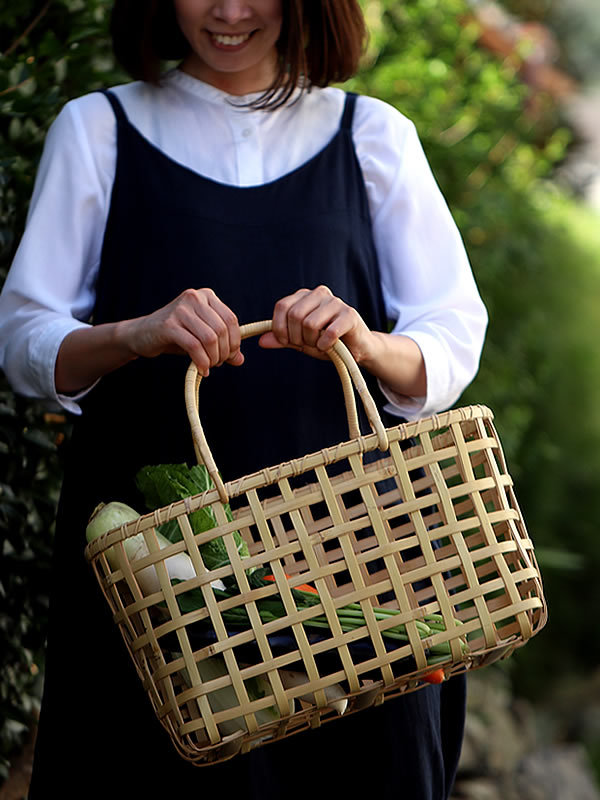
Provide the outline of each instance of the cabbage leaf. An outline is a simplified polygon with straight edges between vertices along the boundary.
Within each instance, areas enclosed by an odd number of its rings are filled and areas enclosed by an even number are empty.
[[[162,464],[145,466],[136,474],[136,485],[142,494],[146,505],[151,511],[214,488],[213,482],[205,466],[201,465],[188,466],[183,464]],[[230,562],[225,544],[221,536],[201,545],[200,550],[207,569],[215,569]],[[217,523],[212,506],[207,506],[191,513],[188,517],[194,534],[202,533],[216,527]],[[177,542],[183,538],[177,520],[172,520],[160,526],[158,531],[172,542]],[[241,559],[250,555],[247,546],[238,530],[232,533]],[[228,521],[234,520],[228,503],[223,505]]]

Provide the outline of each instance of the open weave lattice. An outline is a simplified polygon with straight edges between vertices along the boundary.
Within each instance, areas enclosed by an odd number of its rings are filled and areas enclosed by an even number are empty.
[[[157,510],[100,537],[85,550],[155,710],[182,756],[196,765],[209,764],[339,717],[331,702],[332,692],[347,699],[346,715],[426,685],[426,675],[442,667],[446,676],[482,666],[508,655],[528,641],[546,623],[546,605],[533,548],[518,506],[489,408],[474,405],[387,429],[388,449],[381,453],[375,432],[225,484],[224,489],[233,510],[233,521],[227,516],[222,492],[215,489]],[[197,577],[172,586],[165,561],[178,552],[188,553]],[[205,565],[199,548],[215,537],[223,537],[231,562],[211,571]],[[124,538],[143,533],[150,555],[129,564],[122,543]],[[192,532],[190,513],[211,506],[218,526],[200,535]],[[157,526],[177,519],[182,539],[161,551],[155,533]],[[151,565],[155,567],[161,589],[145,597],[135,574]],[[345,631],[338,612],[349,606],[361,612],[363,624]],[[298,604],[294,588],[309,583],[317,590],[314,606]],[[281,616],[266,620],[261,615],[264,602],[276,598],[282,606]],[[236,584],[238,593],[223,600],[214,587],[223,580]],[[238,530],[249,545],[250,558],[241,558],[233,536]],[[251,575],[264,567],[273,578],[267,585],[254,586]],[[203,606],[186,612],[185,597],[200,592]],[[112,547],[120,553],[120,569],[112,569],[105,554]],[[220,691],[229,689],[229,708],[214,702]],[[231,624],[231,612],[244,611],[245,625]],[[424,635],[423,622],[433,614],[438,623]],[[403,637],[389,638],[402,625]],[[221,666],[207,673],[208,664]],[[320,618],[320,629],[310,623]]]
[[[483,407],[468,407],[388,430],[390,449],[382,459],[366,464],[362,452],[377,447],[374,434],[227,484],[236,519],[229,523],[216,490],[153,512],[102,538],[104,547],[89,545],[88,554],[154,707],[184,756],[199,763],[230,756],[266,736],[273,740],[337,716],[328,707],[323,689],[341,683],[349,694],[348,714],[387,697],[424,686],[419,678],[429,670],[427,650],[433,645],[448,641],[452,656],[445,665],[450,673],[479,667],[518,648],[544,625],[546,613],[540,577],[532,546],[518,508],[489,410]],[[112,571],[104,553],[111,545],[144,531],[151,555],[117,571]],[[224,536],[232,564],[207,572],[198,547],[215,536]],[[197,578],[171,587],[164,560],[185,550],[196,566]],[[360,603],[367,625],[342,633],[335,610],[350,603]],[[166,550],[159,550],[153,529],[170,519],[177,519],[184,539]],[[237,708],[213,714],[206,695],[231,684],[240,700]],[[220,525],[194,538],[188,515],[210,504]],[[261,599],[278,594],[287,612],[281,619],[263,624],[256,605]],[[322,604],[298,611],[290,588],[309,582],[315,585]],[[223,657],[228,673],[203,684],[196,664],[217,653]],[[154,563],[162,591],[144,598],[134,573]],[[237,605],[246,607],[251,626],[241,632],[230,631],[221,614]],[[415,623],[429,613],[441,614],[447,627],[423,641]],[[241,594],[217,602],[210,583],[234,574]],[[268,679],[273,695],[250,703],[244,681],[263,675]],[[206,607],[184,615],[176,598],[196,587],[203,591]],[[311,643],[304,621],[325,614],[332,634]],[[251,568],[265,566],[275,578],[272,586],[251,590],[246,572]],[[382,629],[404,623],[409,641],[391,650],[386,649]],[[286,691],[277,671],[294,668],[306,672],[308,685]],[[248,730],[221,740],[219,721],[243,717]],[[282,718],[259,731],[253,713],[275,704]],[[214,632],[215,641],[196,649],[193,630],[203,623]],[[240,531],[250,546],[251,559],[240,559],[232,531]],[[316,704],[304,704],[289,716],[289,700],[313,691]],[[291,644],[287,653],[273,652],[269,637],[286,634]],[[402,614],[391,621],[376,619],[371,607],[397,608]],[[353,644],[367,639],[373,651],[367,658],[354,656]],[[294,489],[298,475],[309,482]],[[466,639],[469,654],[460,646]]]

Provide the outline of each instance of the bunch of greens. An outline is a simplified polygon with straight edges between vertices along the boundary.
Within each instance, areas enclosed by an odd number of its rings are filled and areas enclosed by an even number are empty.
[[[206,468],[202,464],[189,467],[185,464],[162,464],[144,467],[136,474],[136,485],[141,492],[148,508],[153,510],[204,492],[215,487]],[[230,562],[224,541],[220,536],[203,545],[200,550],[207,569],[214,570]],[[191,513],[188,518],[194,534],[202,533],[216,527],[217,523],[213,509],[209,506]],[[183,538],[177,520],[173,519],[158,527],[161,534],[174,543]],[[239,532],[235,531],[233,535],[240,557],[244,558],[249,556],[247,545]],[[229,505],[225,503],[224,508],[228,520],[232,522],[233,518]]]
[[[136,475],[136,482],[149,508],[155,509],[214,488],[212,480],[203,464],[189,467],[184,464],[146,466]],[[208,569],[216,569],[230,562],[222,537],[218,537],[200,547],[202,557]],[[287,612],[281,596],[276,594],[255,602],[264,624],[285,617]],[[336,610],[341,629],[346,632],[366,625],[363,608],[354,602]],[[191,513],[189,519],[194,534],[201,533],[216,527],[217,523],[212,507],[207,507]],[[296,608],[300,610],[319,605],[321,600],[315,588],[305,584],[301,587],[291,589]],[[194,611],[206,605],[202,589],[193,589],[178,595],[178,602],[182,613]],[[420,637],[424,639],[446,629],[443,618],[437,614],[431,614],[416,622]],[[242,605],[223,610],[223,619],[230,625],[247,629],[251,625],[246,608]],[[240,593],[235,576],[231,575],[223,579],[220,587],[213,583],[213,591],[218,600],[228,599]],[[273,577],[267,567],[247,571],[250,588],[260,588],[273,585]],[[452,655],[449,644],[445,642],[429,647],[428,654],[430,664],[449,659]],[[397,641],[399,645],[409,641],[406,627],[402,624],[382,630],[384,639]],[[174,543],[183,537],[175,519],[159,527],[161,534]],[[318,614],[303,623],[306,628],[330,630],[329,622],[325,614]],[[389,619],[399,614],[397,610],[385,608],[373,608],[373,614],[377,620]],[[241,559],[249,556],[248,547],[237,530],[234,536]],[[230,507],[225,504],[225,513],[230,522],[233,518]],[[176,578],[172,580],[173,585],[182,582]],[[463,642],[463,651],[468,652],[467,644]]]
[[[350,603],[335,610],[342,632],[348,632],[367,625],[363,609],[359,603]],[[275,595],[255,601],[262,622],[267,623],[285,617],[287,612],[280,594]],[[420,638],[427,639],[440,631],[446,631],[444,619],[440,614],[431,613],[415,621]],[[319,605],[321,600],[317,590],[306,585],[304,589],[292,588],[291,592],[297,609],[301,610]],[[182,613],[192,612],[206,605],[201,589],[192,589],[178,596],[178,603]],[[235,627],[248,628],[252,626],[245,606],[236,606],[222,611],[222,616],[225,622]],[[433,665],[439,662],[446,661],[452,657],[451,649],[448,641],[428,646],[428,664]],[[381,631],[384,639],[397,642],[397,647],[409,642],[408,633],[404,624],[399,624]],[[261,568],[253,571],[248,577],[251,588],[260,588],[273,585],[273,576],[268,573],[268,568]],[[212,588],[217,600],[224,600],[239,594],[235,578],[224,579],[225,589]],[[304,627],[317,630],[330,631],[330,624],[325,614],[321,613],[304,621]],[[373,608],[373,614],[376,620],[388,620],[400,614],[398,610],[387,608]],[[461,637],[461,648],[464,655],[468,654],[468,646]],[[455,620],[455,625],[461,625],[460,620]],[[174,579],[173,584],[182,582]]]

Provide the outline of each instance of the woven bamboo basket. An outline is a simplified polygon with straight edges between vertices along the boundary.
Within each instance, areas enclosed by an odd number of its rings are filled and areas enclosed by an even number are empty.
[[[445,677],[484,666],[512,654],[544,626],[547,614],[541,578],[489,408],[482,406],[465,407],[386,429],[350,352],[340,343],[329,353],[343,384],[350,438],[339,445],[223,483],[202,429],[198,413],[199,374],[192,363],[186,376],[185,397],[197,459],[209,469],[215,488],[140,517],[107,533],[88,545],[86,553],[155,711],[182,757],[197,765],[207,765],[353,713],[402,694],[421,689],[443,670]],[[196,576],[172,586],[165,561],[177,553],[188,553]],[[230,562],[209,571],[201,558],[204,544],[223,536]],[[194,534],[189,515],[211,506],[218,525],[205,533]],[[122,541],[140,533],[144,536],[150,555],[129,563]],[[182,539],[160,550],[155,531],[163,523],[176,519]],[[141,591],[138,574],[146,568],[155,568],[160,588],[147,596]],[[373,432],[359,434],[354,388],[365,407]],[[265,333],[270,323],[243,325],[242,337]],[[202,606],[189,611],[181,601],[192,591],[202,598]],[[316,590],[308,607],[298,600],[298,590],[308,584]],[[278,601],[281,615],[264,619],[265,602]],[[241,558],[235,539],[239,531],[248,546],[249,556]],[[106,556],[110,547],[119,554],[119,569],[112,569]],[[360,623],[349,627],[343,622],[348,608],[360,617]],[[238,592],[225,598],[218,590],[224,580]],[[252,578],[266,567],[271,579],[258,584]],[[245,625],[230,623],[241,612]]]

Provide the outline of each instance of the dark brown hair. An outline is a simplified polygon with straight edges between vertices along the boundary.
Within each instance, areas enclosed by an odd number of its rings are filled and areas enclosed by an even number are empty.
[[[278,72],[272,85],[253,105],[263,108],[276,108],[286,102],[298,85],[322,87],[347,80],[356,72],[366,40],[367,32],[362,11],[357,0],[282,0],[283,21],[281,34],[277,44],[279,56]],[[111,33],[115,57],[132,78],[159,84],[163,61],[180,61],[189,53],[189,44],[179,29],[172,0],[115,0],[111,20]]]

